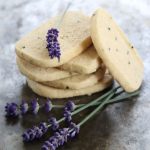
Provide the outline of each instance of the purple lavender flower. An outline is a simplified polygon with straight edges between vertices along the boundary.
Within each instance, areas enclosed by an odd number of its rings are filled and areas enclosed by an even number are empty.
[[[65,106],[65,110],[72,111],[70,112],[75,111],[73,110],[77,107],[76,106],[73,101],[68,101]]]
[[[23,101],[21,105],[20,106],[20,110],[22,115],[26,114],[29,108],[29,106],[27,102]]]
[[[63,116],[64,116],[66,121],[69,122],[72,120],[72,116],[71,111],[65,110]]]
[[[60,54],[61,56],[60,50],[60,46],[58,40],[59,32],[56,28],[52,28],[48,30],[46,38],[47,43],[47,47],[46,47],[48,50],[50,58],[53,59],[55,57],[57,57],[59,61],[60,59]]]
[[[57,132],[53,135],[55,136],[50,137],[45,143],[44,141],[44,144],[41,149],[44,150],[57,150],[55,149],[59,147],[57,146],[61,146],[66,142],[67,142],[69,134],[69,128],[64,128],[60,130],[58,131],[60,132]]]
[[[42,124],[41,122],[39,126],[35,126],[31,128],[26,130],[23,134],[22,137],[23,137],[23,141],[26,142],[32,141],[36,139],[39,139],[47,132],[48,128],[47,124],[44,122],[42,122]]]
[[[34,130],[35,130],[34,127],[30,129],[29,129],[25,132],[22,134],[23,140],[25,142],[31,141],[35,139],[35,136],[36,134]]]
[[[34,99],[33,101],[32,99],[31,106],[31,111],[34,113],[32,114],[37,114],[39,110],[40,107],[38,102],[36,102],[38,101]]]
[[[51,117],[49,120],[49,122],[51,125],[52,130],[55,131],[59,128],[59,124],[55,117]]]
[[[55,150],[60,146],[61,146],[65,143],[67,142],[69,137],[73,137],[77,134],[79,133],[79,126],[74,123],[71,123],[71,126],[69,128],[65,128],[61,129],[57,132],[55,132],[54,136],[50,137],[47,141],[45,141],[43,146],[42,146],[41,150]]]
[[[70,137],[72,138],[76,136],[79,132],[80,128],[81,127],[75,124],[76,123],[71,122],[70,125],[70,129],[72,129],[70,133]]]
[[[6,116],[9,117],[18,117],[19,115],[19,108],[17,104],[15,103],[7,103],[5,107]]]
[[[45,104],[44,107],[44,108],[47,113],[51,111],[52,109],[52,102],[48,99]]]
[[[48,129],[48,126],[46,122],[43,122],[39,124],[39,128],[41,129],[43,133],[46,133]]]

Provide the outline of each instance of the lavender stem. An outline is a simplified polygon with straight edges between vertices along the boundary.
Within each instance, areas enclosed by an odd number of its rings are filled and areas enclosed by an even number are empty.
[[[86,122],[94,115],[101,109],[103,108],[103,107],[110,99],[114,94],[115,93],[111,93],[99,106],[86,117],[77,125],[80,126],[84,124]]]

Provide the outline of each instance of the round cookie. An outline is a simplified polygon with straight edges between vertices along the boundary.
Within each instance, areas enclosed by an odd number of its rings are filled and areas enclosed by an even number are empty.
[[[102,9],[98,9],[93,15],[91,21],[91,37],[98,54],[103,61],[103,62],[113,76],[127,92],[132,92],[138,89],[141,85],[143,77],[143,73],[144,67],[141,59],[137,51],[132,45],[129,41],[126,36],[120,28],[106,11]]]
[[[57,23],[60,18],[60,16],[55,17],[51,19],[42,25],[25,36],[20,40],[16,43],[16,53],[18,56],[35,65],[43,67],[54,67],[59,66],[69,61],[73,58],[77,56],[89,47],[92,43],[92,41],[90,35],[90,18],[87,16],[78,11],[76,12],[67,12],[64,17],[59,27],[59,35],[58,40],[60,45],[61,53],[60,60],[59,62],[57,58],[52,59],[49,57],[48,50],[46,47],[47,46],[46,37],[48,30],[55,27]]]
[[[57,80],[64,78],[66,78],[76,74],[77,73],[72,73],[62,70],[55,68],[45,68],[33,65],[29,63],[21,58],[18,57],[16,58],[18,67],[21,73],[26,76],[30,79],[38,82],[43,82]]]
[[[65,98],[77,96],[86,95],[90,95],[94,93],[102,91],[107,88],[111,86],[113,82],[113,80],[111,76],[110,75],[106,75],[103,80],[96,84],[92,86],[81,89],[76,90],[66,89],[59,89],[47,86],[37,82],[27,79],[28,84],[31,89],[36,93],[41,96],[47,97],[50,98]]]
[[[105,67],[102,67],[98,69],[95,73],[82,75],[81,74],[72,76],[67,78],[62,79],[48,82],[42,82],[42,84],[53,87],[61,89],[79,89],[84,88],[95,85],[97,83],[104,77],[105,71],[106,70]]]
[[[60,67],[61,69],[71,72],[75,72],[81,74],[89,74],[94,72],[101,66],[102,62],[95,49],[93,45],[86,49],[83,53],[82,53],[74,58],[68,62],[61,66]]]

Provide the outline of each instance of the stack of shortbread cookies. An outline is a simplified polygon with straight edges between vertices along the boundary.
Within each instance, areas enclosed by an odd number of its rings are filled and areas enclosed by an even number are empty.
[[[136,90],[140,86],[142,79],[142,67],[139,56],[131,50],[131,46],[125,46],[129,44],[122,32],[113,24],[112,19],[105,11],[100,9],[93,15],[92,19],[80,12],[67,12],[64,17],[59,27],[59,42],[61,51],[60,62],[57,58],[51,59],[49,56],[48,51],[46,47],[46,37],[47,31],[51,28],[55,27],[57,22],[61,19],[59,16],[55,17],[43,24],[35,30],[28,34],[23,38],[17,42],[16,46],[17,62],[19,69],[22,74],[26,76],[29,87],[36,93],[42,96],[52,98],[64,98],[85,95],[90,95],[94,93],[99,92],[111,86],[113,82],[112,76],[108,73],[107,68],[116,80],[129,92]],[[136,74],[139,76],[134,78],[137,80],[131,81],[132,86],[130,86],[129,78],[126,77],[124,67],[127,72],[127,76],[130,75],[130,78]],[[122,56],[129,51],[129,58]],[[115,41],[116,39],[121,41],[122,47]],[[102,17],[102,22],[95,19]],[[113,34],[108,35],[112,29]],[[117,61],[118,58],[122,60],[122,62]],[[139,63],[141,67],[136,67]],[[115,36],[114,37],[113,41],[111,36]],[[134,59],[137,62],[133,63]],[[114,54],[113,49],[115,49],[115,53]],[[123,49],[124,46],[127,49]],[[125,52],[119,52],[125,50]],[[133,70],[135,66],[135,72]]]

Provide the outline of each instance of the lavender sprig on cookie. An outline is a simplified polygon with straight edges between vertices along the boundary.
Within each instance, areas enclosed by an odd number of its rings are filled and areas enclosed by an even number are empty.
[[[59,35],[59,31],[58,29],[60,24],[64,17],[72,2],[68,3],[68,4],[60,19],[58,23],[57,28],[52,28],[48,30],[46,38],[47,44],[46,48],[48,49],[48,52],[51,59],[55,58],[55,56],[58,60],[59,61],[60,61],[61,51],[59,41],[58,39]]]

